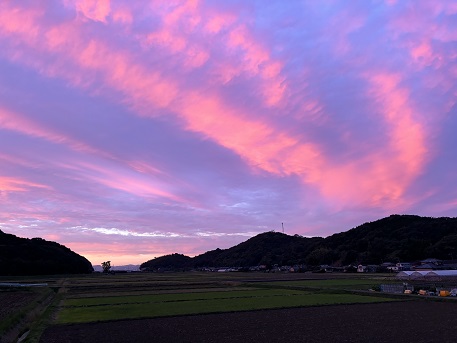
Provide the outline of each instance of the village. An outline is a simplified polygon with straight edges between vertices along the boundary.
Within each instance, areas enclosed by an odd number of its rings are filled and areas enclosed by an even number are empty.
[[[200,271],[211,272],[253,272],[257,271],[274,273],[278,272],[301,273],[305,272],[320,273],[331,273],[335,272],[348,273],[396,273],[404,271],[414,271],[419,272],[455,270],[457,273],[457,260],[442,260],[434,258],[426,258],[428,259],[412,262],[384,262],[380,264],[360,264],[356,263],[341,267],[337,266],[327,265],[311,266],[302,264],[296,265],[289,265],[279,266],[278,264],[270,265],[262,265],[247,267],[206,267],[196,268]]]

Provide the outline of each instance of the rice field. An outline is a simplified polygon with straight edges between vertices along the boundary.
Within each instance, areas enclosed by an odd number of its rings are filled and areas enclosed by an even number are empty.
[[[14,321],[4,327],[3,332],[29,332],[30,342],[36,342],[46,327],[82,323],[96,323],[123,320],[221,313],[228,313],[342,304],[382,303],[396,300],[387,295],[373,294],[365,294],[350,290],[366,290],[382,282],[371,277],[357,278],[350,275],[276,274],[254,273],[207,273],[188,272],[184,273],[127,273],[111,275],[95,274],[19,278],[21,283],[45,283],[49,285],[42,291],[51,296],[32,321]],[[11,306],[7,316],[14,316],[19,310]],[[15,282],[15,278],[1,277],[0,281]]]
[[[148,296],[96,298],[65,301],[57,318],[57,324],[63,324],[141,318],[147,318],[208,313],[261,310],[268,309],[324,305],[339,304],[368,303],[390,301],[393,299],[347,294],[316,294],[308,292],[293,291],[280,289],[276,290],[269,290],[257,289],[252,291],[236,291],[200,293],[196,294],[164,294],[156,296]]]

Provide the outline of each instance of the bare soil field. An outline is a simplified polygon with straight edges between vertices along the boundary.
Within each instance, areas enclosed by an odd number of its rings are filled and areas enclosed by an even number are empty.
[[[0,321],[6,318],[31,302],[37,298],[37,293],[30,292],[26,291],[0,291]]]
[[[371,304],[341,305],[257,311],[201,315],[105,322],[84,324],[62,325],[48,327],[41,337],[41,343],[111,342],[134,342],[138,343],[149,342],[161,343],[202,342],[234,343],[239,342],[400,342],[457,342],[457,304],[453,301],[433,301],[425,300]]]

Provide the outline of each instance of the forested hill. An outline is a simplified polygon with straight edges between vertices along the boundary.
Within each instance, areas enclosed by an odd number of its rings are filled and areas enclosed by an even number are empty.
[[[457,258],[457,218],[433,218],[408,215],[393,215],[386,218],[364,224],[345,232],[335,234],[326,238],[315,237],[307,238],[296,235],[291,236],[277,232],[268,232],[260,234],[229,249],[216,249],[192,258],[182,255],[176,254],[160,257],[143,263],[140,267],[150,269],[174,267],[174,262],[179,255],[179,268],[187,267],[218,266],[242,266],[269,265],[273,264],[284,265],[305,264],[309,265],[330,264],[337,266],[347,265],[352,263],[377,264],[387,261],[413,261],[432,257],[440,259],[446,259]]]
[[[303,257],[307,256],[322,243],[324,239],[319,237],[311,238],[305,238],[297,235],[291,236],[277,232],[268,232],[258,235],[229,249],[223,250],[219,249],[207,252],[192,259],[195,267],[206,266],[251,266],[267,264],[290,265],[303,263]]]
[[[386,218],[364,224],[348,231],[327,237],[321,247],[320,252],[326,261],[340,261],[344,264],[354,260],[365,262],[381,263],[383,261],[411,261],[425,259],[431,257],[442,259],[450,259],[457,258],[457,218],[450,218],[444,217],[438,218],[424,217],[409,215],[393,215]]]
[[[27,275],[68,274],[91,273],[93,270],[91,263],[85,258],[77,254],[66,247],[55,242],[49,241],[39,238],[34,238],[30,239],[24,238],[20,238],[14,235],[5,233],[0,230],[0,275]]]

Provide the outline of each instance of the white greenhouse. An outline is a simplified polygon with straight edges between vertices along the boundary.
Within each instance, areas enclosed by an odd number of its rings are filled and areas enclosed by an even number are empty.
[[[457,270],[436,270],[432,271],[403,271],[398,273],[396,277],[400,280],[417,281],[440,281],[453,280],[457,280]]]

